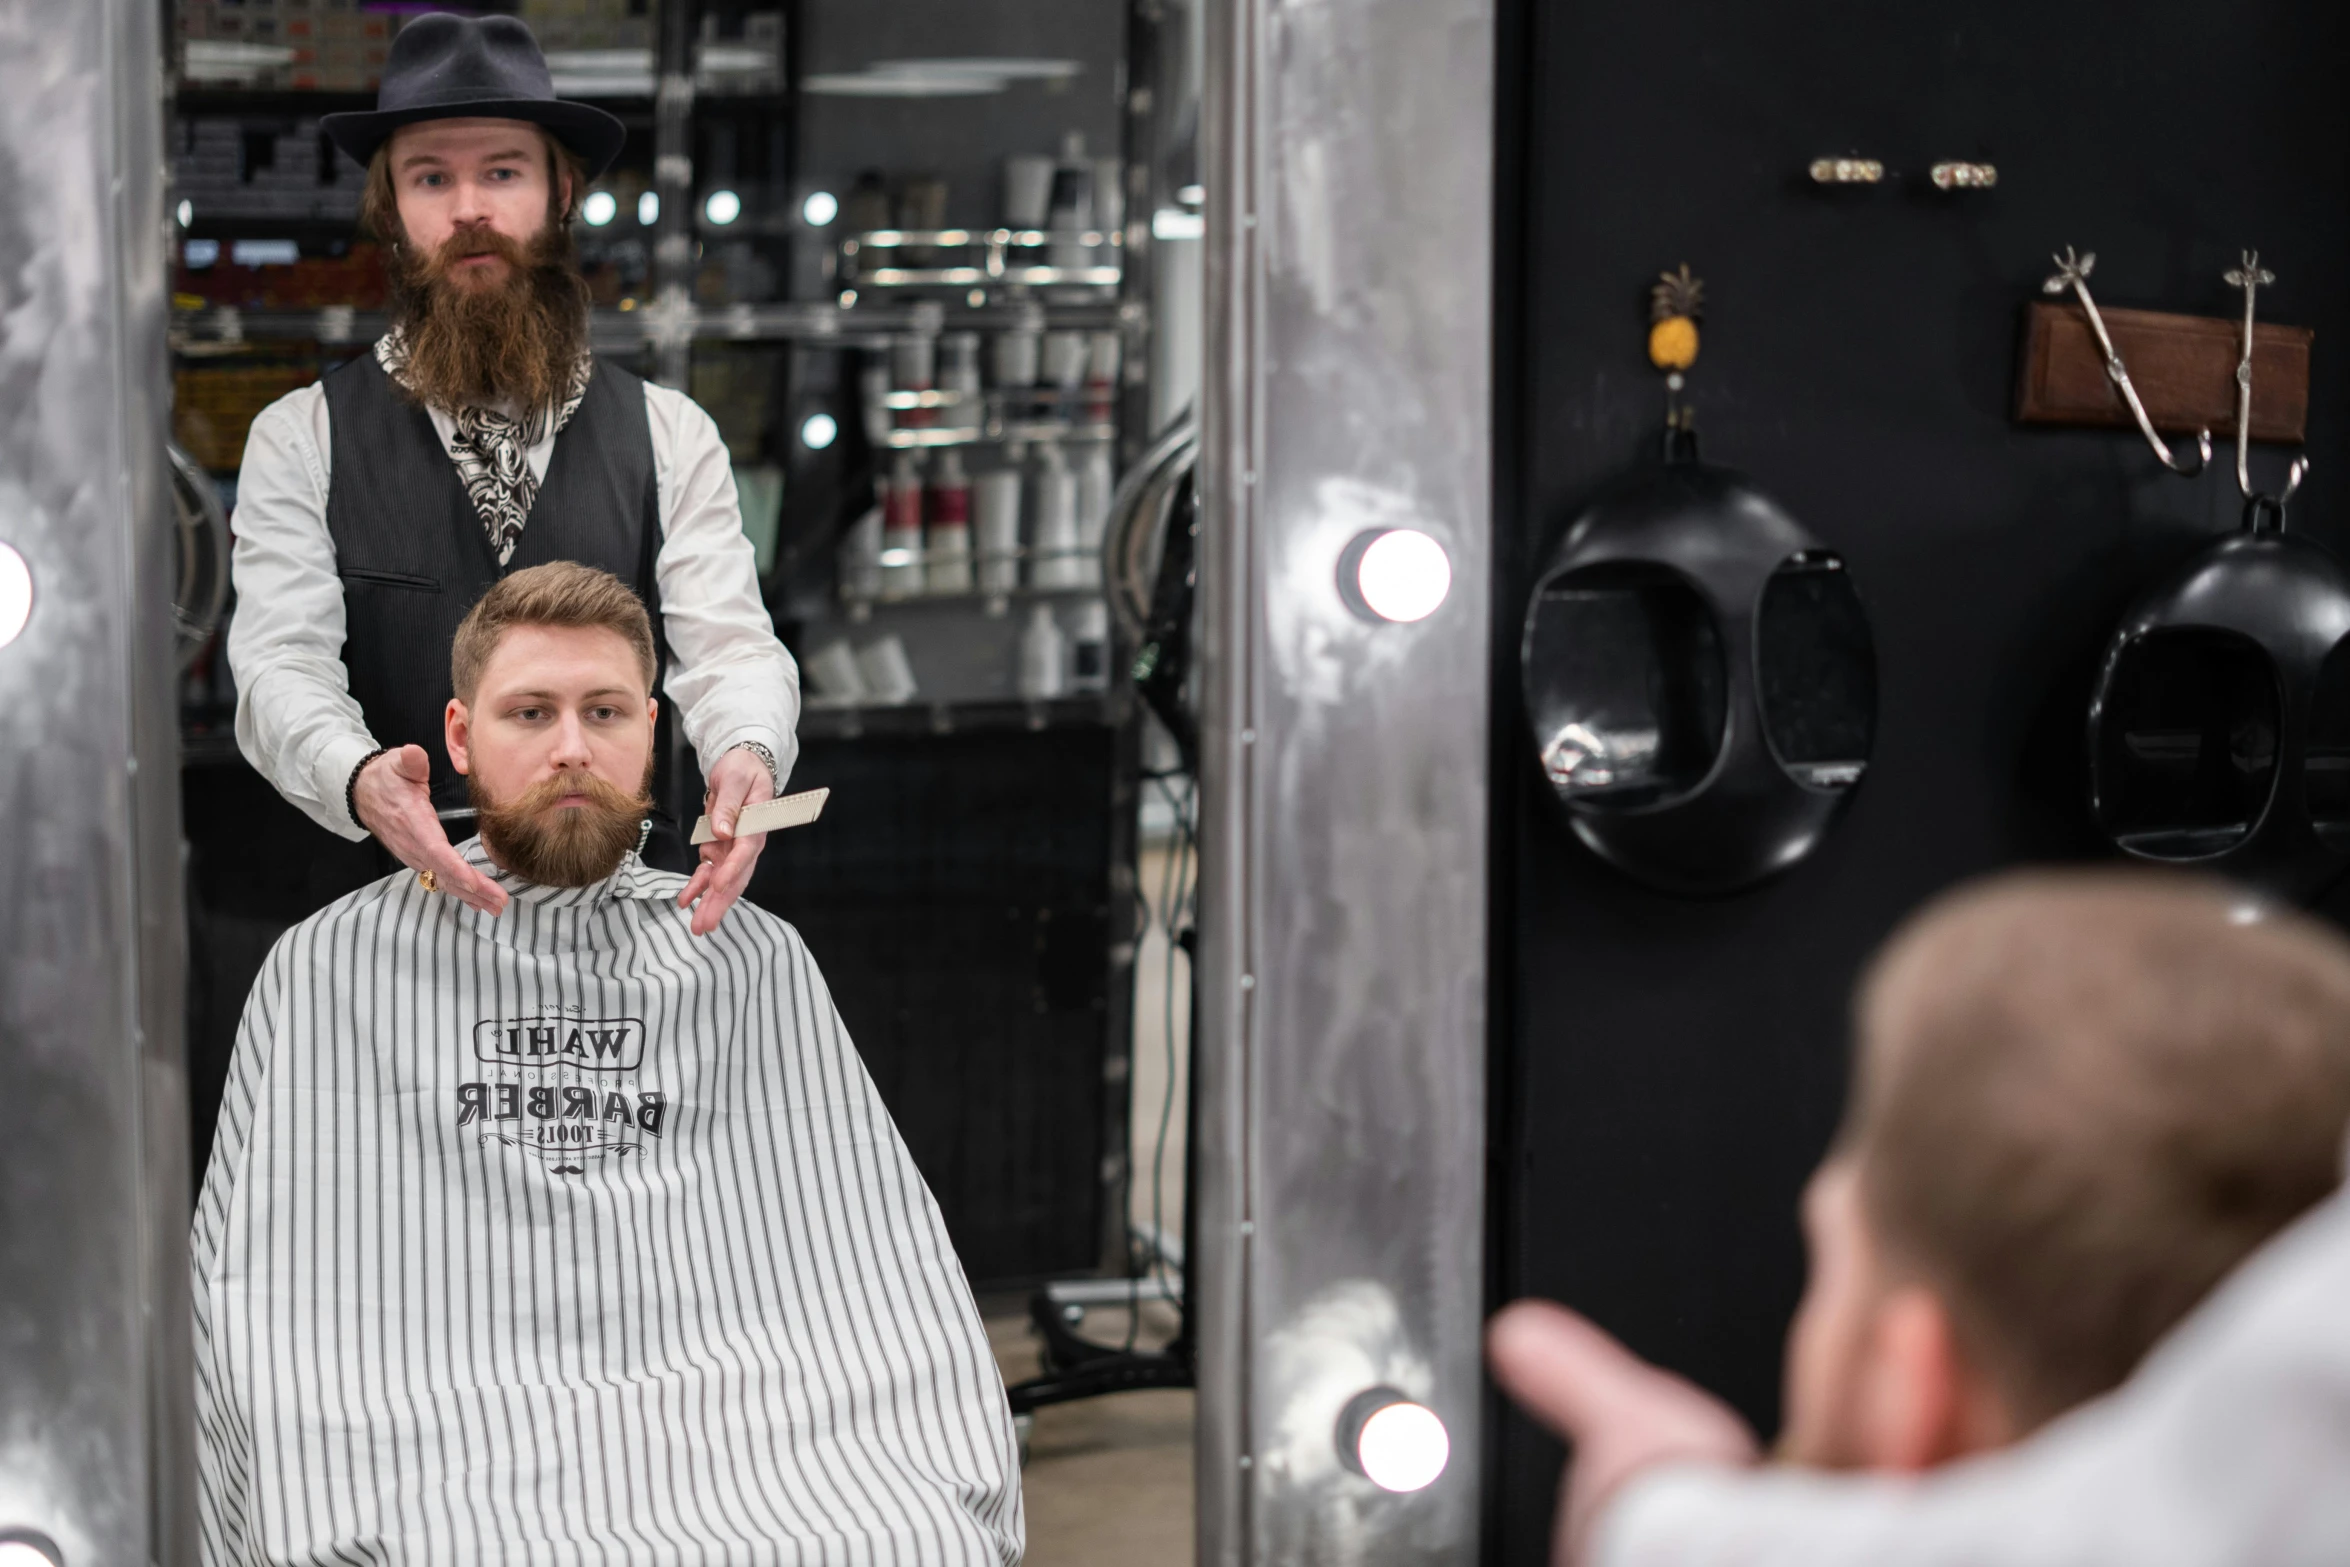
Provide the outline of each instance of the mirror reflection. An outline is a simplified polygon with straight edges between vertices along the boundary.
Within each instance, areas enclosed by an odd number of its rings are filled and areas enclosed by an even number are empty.
[[[1199,384],[1202,187],[1195,153],[1202,17],[1187,1],[505,0],[452,8],[318,0],[176,0],[170,210],[195,1174],[217,1211],[208,1255],[230,1275],[251,1259],[226,1216],[330,1225],[369,1153],[500,1155],[573,1193],[648,1168],[696,1124],[655,1072],[665,1005],[687,1049],[751,1072],[760,1052],[843,1052],[813,1100],[743,1077],[702,1155],[750,1184],[698,1245],[835,1244],[834,1260],[674,1261],[672,1282],[614,1264],[612,1310],[665,1321],[704,1280],[752,1280],[752,1298],[680,1332],[685,1360],[800,1343],[815,1289],[840,1317],[843,1410],[890,1384],[855,1368],[891,1332],[932,1344],[899,1390],[912,1425],[978,1424],[954,1534],[1005,1539],[1020,1492],[1030,1562],[1190,1558],[1192,1344],[1185,1313],[1196,751],[1190,407]],[[253,1047],[254,1002],[303,990],[268,955],[391,878],[414,916],[529,923],[550,946],[533,956],[483,934],[486,993],[417,957],[319,956],[444,1001],[473,1066],[448,1116],[334,1138],[271,1114],[310,1091]],[[693,936],[660,996],[637,994],[519,873],[594,860],[591,891],[637,875],[684,874]],[[856,1107],[855,1071],[870,1079],[874,1166],[783,1160],[784,1186],[762,1186],[762,1138],[787,1146],[821,1105]],[[688,843],[696,819],[816,788],[831,792],[811,826]],[[896,1146],[935,1209],[937,1233],[857,1219]],[[784,1380],[733,1393],[790,1448],[828,1418]],[[564,843],[521,847],[531,769],[595,777],[552,805]],[[963,1324],[1011,1393],[997,1414],[953,1396]],[[605,590],[544,573],[580,561],[646,608],[647,664]],[[636,842],[568,858],[607,785]],[[723,1021],[799,963],[814,989],[761,1023]],[[262,1175],[306,1148],[330,1172],[299,1200]],[[912,1461],[848,1414],[844,1464]],[[217,1360],[207,1408],[251,1409],[250,1373]],[[429,73],[470,84],[471,115],[414,96]],[[399,1235],[439,1232],[434,1162]],[[987,1430],[1005,1412],[1012,1469],[991,1479]],[[604,1217],[652,1224],[648,1186]],[[266,1308],[223,1286],[224,1326]],[[284,1470],[249,1447],[245,1481]],[[515,603],[468,618],[493,583]],[[657,1224],[704,1224],[692,1199]]]

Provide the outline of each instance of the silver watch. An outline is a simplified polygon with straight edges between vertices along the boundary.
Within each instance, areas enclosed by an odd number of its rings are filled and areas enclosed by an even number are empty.
[[[764,764],[770,775],[772,791],[779,796],[782,791],[782,780],[777,759],[772,750],[759,742],[745,740],[738,743],[729,750],[749,750]]]

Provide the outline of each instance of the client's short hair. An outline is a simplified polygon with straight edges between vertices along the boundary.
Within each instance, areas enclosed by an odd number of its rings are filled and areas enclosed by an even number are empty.
[[[1965,1349],[2028,1428],[2120,1383],[2154,1344],[2248,1254],[2337,1186],[2350,1104],[2350,945],[2329,929],[2214,882],[2153,872],[2109,871],[2012,873],[1960,890],[1911,919],[1876,960],[1857,997],[1857,1068],[1841,1148],[1856,1161],[1862,1211],[1880,1249],[1942,1296]]]
[[[649,690],[656,678],[657,661],[650,619],[642,602],[628,586],[610,572],[567,561],[527,567],[500,579],[470,610],[455,633],[451,657],[452,686],[458,699],[471,703],[482,671],[507,629],[518,626],[609,629],[619,635],[635,651]]]

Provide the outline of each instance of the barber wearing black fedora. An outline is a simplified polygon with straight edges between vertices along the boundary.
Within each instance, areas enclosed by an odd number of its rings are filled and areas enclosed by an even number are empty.
[[[687,397],[590,355],[588,297],[569,229],[585,189],[620,153],[624,127],[602,109],[557,99],[537,41],[518,19],[434,14],[412,21],[394,40],[374,111],[327,115],[322,129],[367,170],[361,220],[386,247],[394,321],[372,351],[265,409],[252,425],[238,487],[233,568],[238,599],[227,650],[240,687],[236,729],[245,757],[312,820],[351,840],[371,835],[435,889],[496,914],[507,895],[452,848],[439,813],[464,810],[467,792],[440,748],[453,634],[473,602],[510,570],[572,559],[614,573],[654,609],[667,705],[701,760],[716,832],[678,900],[707,935],[747,885],[764,837],[731,833],[739,810],[778,791],[796,752],[798,673],[761,602],[726,450],[710,417]],[[673,836],[670,869],[688,868]]]

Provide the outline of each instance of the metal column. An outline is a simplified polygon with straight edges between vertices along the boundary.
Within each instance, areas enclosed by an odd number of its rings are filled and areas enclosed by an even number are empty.
[[[187,1286],[188,1158],[181,1050],[182,976],[169,502],[164,463],[165,359],[161,9],[151,0],[20,0],[0,14],[0,547],[0,632],[10,629],[9,588],[31,582],[30,615],[0,649],[0,1180],[0,1540],[26,1541],[70,1565],[194,1561]]]
[[[1204,129],[1209,209],[1202,587],[1206,606],[1201,995],[1200,1253],[1199,1560],[1214,1564],[1470,1562],[1477,1551],[1484,1147],[1493,0],[1213,0]],[[1450,1428],[1451,1468],[1426,1491],[1390,1495],[1341,1464],[1336,1425],[1353,1395],[1384,1382],[1429,1405]],[[1441,609],[1415,624],[1372,623],[1342,603],[1336,579],[1348,542],[1377,528],[1417,528],[1449,552],[1454,584]]]

